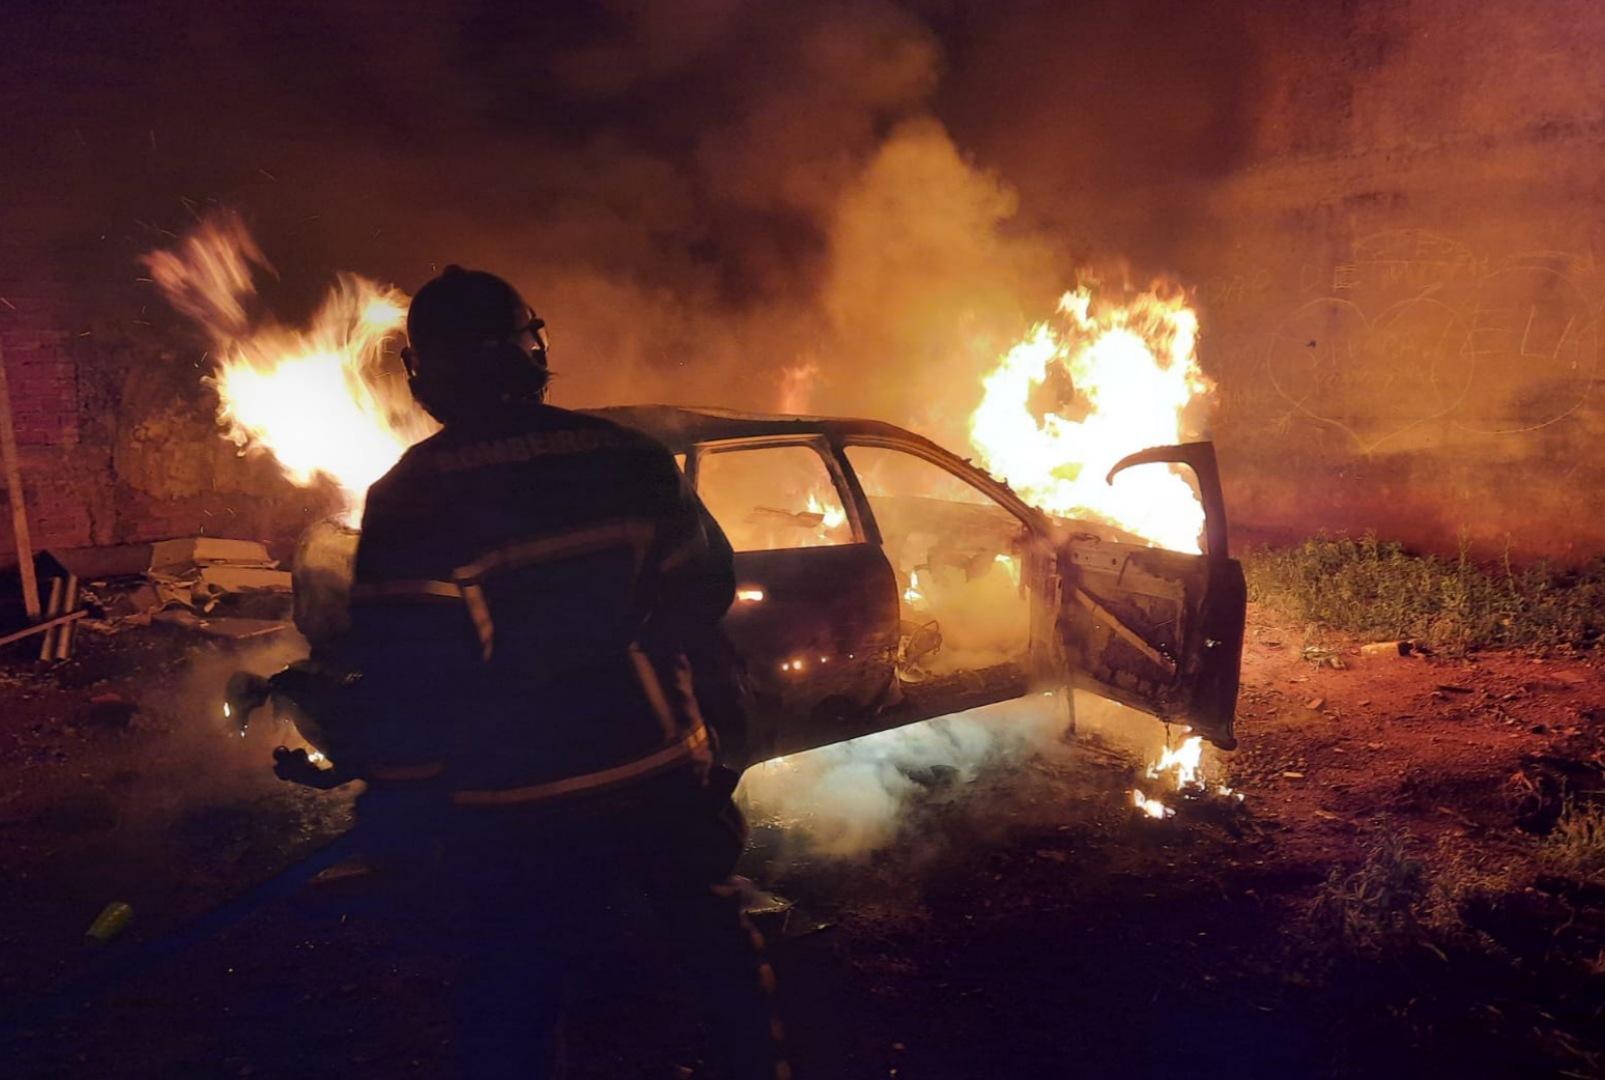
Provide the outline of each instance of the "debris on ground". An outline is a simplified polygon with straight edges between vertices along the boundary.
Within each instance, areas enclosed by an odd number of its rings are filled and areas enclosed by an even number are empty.
[[[130,629],[160,624],[212,636],[240,640],[277,632],[287,626],[293,603],[291,577],[260,542],[194,536],[149,544],[149,561],[137,571],[108,574],[90,581],[82,592],[92,615],[83,621],[86,629],[102,634],[116,634]]]
[[[85,932],[85,944],[92,947],[105,946],[122,932],[132,919],[133,911],[130,905],[121,901],[112,901],[103,908]]]

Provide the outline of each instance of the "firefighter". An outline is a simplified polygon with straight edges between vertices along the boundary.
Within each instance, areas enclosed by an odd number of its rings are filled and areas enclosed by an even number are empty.
[[[549,376],[545,325],[508,283],[488,273],[450,267],[418,292],[408,313],[405,359],[413,394],[443,429],[412,448],[368,493],[351,594],[352,630],[341,646],[357,722],[331,734],[331,760],[369,783],[358,804],[359,821],[387,843],[462,954],[455,999],[460,1055],[468,1076],[548,1076],[559,1068],[559,1019],[572,977],[633,901],[654,907],[696,979],[715,1057],[732,1077],[786,1076],[769,999],[772,980],[730,874],[743,844],[740,817],[730,798],[734,775],[718,768],[685,656],[710,637],[734,597],[731,549],[661,444],[610,422],[545,404]]]

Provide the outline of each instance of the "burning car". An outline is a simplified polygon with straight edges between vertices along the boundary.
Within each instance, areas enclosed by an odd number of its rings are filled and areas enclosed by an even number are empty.
[[[1106,478],[1111,485],[1126,468],[1178,463],[1194,471],[1205,516],[1205,551],[1193,555],[1155,547],[1110,525],[1055,518],[1028,504],[1006,484],[915,433],[880,421],[745,413],[707,408],[635,406],[594,410],[595,414],[650,435],[666,445],[734,547],[738,591],[724,626],[745,668],[751,715],[737,767],[955,712],[1069,685],[1189,727],[1221,748],[1231,749],[1245,611],[1243,571],[1227,554],[1225,514],[1212,444],[1197,443],[1148,449],[1119,461]],[[296,559],[297,621],[314,645],[341,632],[356,532],[333,523],[307,534]],[[298,665],[276,684],[286,697],[300,701],[303,732],[317,745],[315,678]],[[230,706],[243,719],[250,704]]]
[[[737,551],[738,592],[726,628],[746,667],[753,715],[741,765],[1067,684],[1189,726],[1197,736],[1230,748],[1245,611],[1243,572],[1227,553],[1225,512],[1212,444],[1183,443],[1187,412],[1213,391],[1196,358],[1198,318],[1182,289],[1155,287],[1144,293],[1107,298],[1084,284],[1062,295],[1055,322],[1040,323],[977,377],[978,400],[962,404],[971,444],[985,470],[908,430],[877,421],[658,406],[600,408],[596,414],[650,435],[667,446]],[[315,648],[341,633],[356,535],[367,487],[436,426],[410,398],[392,353],[409,300],[400,290],[343,274],[305,329],[245,316],[255,271],[268,265],[237,217],[226,215],[201,224],[178,248],[146,257],[153,282],[212,339],[219,421],[243,454],[267,451],[298,486],[332,479],[345,504],[338,518],[308,532],[295,561],[297,623]],[[1195,485],[1166,464],[1190,468]]]
[[[1197,443],[1148,449],[1118,462],[1106,480],[1131,467],[1181,463],[1194,471],[1205,514],[1205,552],[1193,556],[1156,547],[1113,527],[1049,516],[986,473],[920,435],[879,421],[741,413],[724,410],[639,406],[598,410],[596,414],[649,434],[669,447],[736,551],[737,597],[724,626],[746,666],[752,692],[748,763],[1069,684],[1167,720],[1181,721],[1222,748],[1231,749],[1245,608],[1242,568],[1227,553],[1225,513],[1212,444]]]

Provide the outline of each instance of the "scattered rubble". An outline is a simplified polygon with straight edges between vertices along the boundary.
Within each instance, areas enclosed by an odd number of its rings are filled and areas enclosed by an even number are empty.
[[[138,572],[109,575],[92,581],[82,594],[92,616],[83,620],[85,628],[103,635],[158,624],[237,641],[276,633],[287,627],[292,604],[291,574],[275,561],[261,542],[193,536],[150,544],[149,562]]]

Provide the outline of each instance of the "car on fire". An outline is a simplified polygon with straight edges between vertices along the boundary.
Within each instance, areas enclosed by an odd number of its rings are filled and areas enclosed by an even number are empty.
[[[881,421],[655,406],[594,409],[594,413],[665,443],[734,547],[738,594],[724,627],[745,664],[751,699],[746,759],[739,766],[1057,687],[1081,689],[1169,721],[1183,722],[1219,747],[1231,749],[1246,606],[1243,572],[1227,551],[1225,511],[1212,443],[1146,449],[1121,460],[1107,476],[1111,484],[1124,468],[1178,463],[1192,469],[1205,514],[1203,555],[1169,552],[1101,523],[1053,518],[1025,502],[1007,485],[920,435]]]
[[[1204,511],[1202,555],[1161,549],[1106,523],[1053,518],[1021,499],[1010,487],[920,435],[880,421],[661,406],[591,409],[593,413],[665,444],[734,549],[737,594],[723,625],[740,661],[747,717],[744,738],[725,743],[725,763],[735,768],[944,715],[1066,687],[1089,692],[1189,728],[1221,748],[1231,749],[1247,597],[1241,567],[1227,552],[1225,513],[1213,446],[1204,442],[1147,449],[1118,461],[1107,480],[1128,468],[1176,463],[1191,468]],[[307,531],[294,562],[296,621],[315,652],[343,632],[357,532],[331,521]],[[274,697],[315,747],[320,745],[318,717],[339,714],[330,683],[313,658],[264,681],[250,676],[231,686],[229,712],[243,728],[254,706]]]

